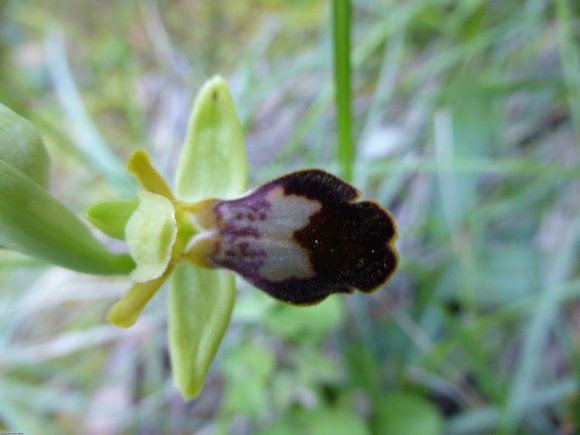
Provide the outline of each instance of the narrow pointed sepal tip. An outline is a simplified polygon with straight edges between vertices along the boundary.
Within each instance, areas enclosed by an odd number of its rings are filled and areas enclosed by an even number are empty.
[[[107,314],[107,318],[108,322],[117,327],[121,328],[126,329],[134,325],[138,319],[140,315],[141,311],[136,311],[129,309],[126,305],[119,302],[112,307]]]
[[[114,305],[109,311],[107,317],[108,321],[115,326],[122,328],[128,328],[134,325],[137,321],[146,305],[158,291],[167,279],[173,270],[173,266],[169,266],[161,276],[153,280],[141,283],[134,283],[124,297]]]
[[[179,390],[181,393],[184,400],[189,401],[193,400],[198,397],[202,390],[203,390],[205,383],[201,383],[200,385],[196,385],[189,388],[180,388],[180,386],[176,384],[175,385]]]
[[[308,305],[317,303],[334,293],[350,293],[357,289],[366,293],[371,292],[385,283],[396,270],[398,257],[394,244],[396,237],[396,223],[390,213],[373,201],[356,201],[360,193],[349,184],[330,174],[319,170],[306,170],[289,174],[265,184],[249,194],[238,199],[218,202],[213,206],[215,228],[208,232],[199,252],[208,264],[233,270],[251,283],[279,300],[296,305]],[[212,241],[212,247],[208,247],[207,239]]]

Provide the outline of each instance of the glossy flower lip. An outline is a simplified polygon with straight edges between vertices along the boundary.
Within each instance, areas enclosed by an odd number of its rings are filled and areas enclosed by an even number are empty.
[[[201,231],[190,243],[187,255],[191,260],[208,267],[230,269],[275,298],[294,305],[308,305],[317,303],[334,293],[351,293],[356,289],[366,293],[371,292],[385,283],[396,270],[398,257],[394,244],[396,237],[396,222],[388,211],[373,201],[355,202],[360,194],[353,186],[322,170],[302,170],[276,179],[235,200],[208,200],[194,205],[190,208]]]

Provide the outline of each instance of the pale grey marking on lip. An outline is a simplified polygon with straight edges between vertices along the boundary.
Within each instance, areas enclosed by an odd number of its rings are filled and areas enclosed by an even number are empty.
[[[263,221],[253,223],[263,237],[257,244],[262,244],[268,255],[264,260],[264,264],[260,267],[259,272],[262,278],[271,281],[282,281],[289,278],[305,279],[313,277],[315,273],[312,267],[308,251],[294,240],[293,236],[296,231],[309,225],[310,217],[319,211],[322,206],[318,201],[295,195],[286,195],[282,186],[268,192],[267,198],[272,206]]]
[[[246,231],[250,229],[260,236],[244,235],[236,236],[229,241],[228,237],[224,235],[220,249],[214,255],[214,260],[218,263],[225,263],[238,262],[241,266],[245,263],[251,263],[257,266],[257,275],[262,279],[276,282],[291,278],[302,279],[314,277],[315,273],[312,267],[308,251],[293,239],[294,232],[308,226],[311,216],[318,212],[322,207],[318,201],[309,199],[298,195],[286,195],[283,186],[271,188],[262,199],[270,206],[259,211],[249,213],[245,211],[246,205],[250,205],[254,198],[246,198],[247,204],[242,201],[236,201],[235,205],[224,202],[219,209],[224,221],[228,223],[227,231]],[[267,254],[258,258],[245,257],[242,247],[245,243],[253,253],[263,252]]]

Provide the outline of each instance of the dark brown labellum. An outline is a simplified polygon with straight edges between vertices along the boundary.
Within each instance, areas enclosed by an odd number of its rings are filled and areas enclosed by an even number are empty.
[[[318,303],[333,293],[350,293],[355,289],[365,292],[371,292],[386,282],[396,269],[398,260],[394,244],[396,237],[396,224],[390,213],[375,202],[369,201],[354,202],[360,194],[355,188],[336,177],[321,170],[305,170],[292,173],[272,181],[238,199],[208,202],[212,209],[203,212],[204,232],[195,238],[191,250],[203,251],[206,257],[204,263],[211,267],[224,267],[235,271],[252,284],[278,299],[291,304],[304,305]]]

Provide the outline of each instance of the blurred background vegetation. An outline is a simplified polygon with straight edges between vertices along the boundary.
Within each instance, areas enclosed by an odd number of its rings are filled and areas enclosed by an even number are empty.
[[[241,281],[234,316],[200,398],[186,404],[172,384],[167,353],[165,292],[160,292],[135,328],[123,332],[105,324],[106,309],[128,288],[128,280],[81,275],[0,250],[0,428],[32,434],[328,434],[574,434],[580,430],[578,379],[580,372],[580,271],[578,263],[580,228],[580,3],[570,0],[354,0],[352,22],[354,185],[392,210],[399,224],[400,269],[389,283],[370,296],[332,297],[315,308],[294,308],[275,302]],[[218,1],[170,0],[28,1],[4,0],[0,2],[0,101],[38,125],[52,156],[52,192],[79,214],[94,201],[130,194],[136,186],[123,173],[124,160],[137,146],[149,149],[156,164],[171,180],[193,99],[202,82],[216,73],[228,79],[247,138],[252,186],[297,168],[317,166],[337,173],[330,2],[300,0]]]

